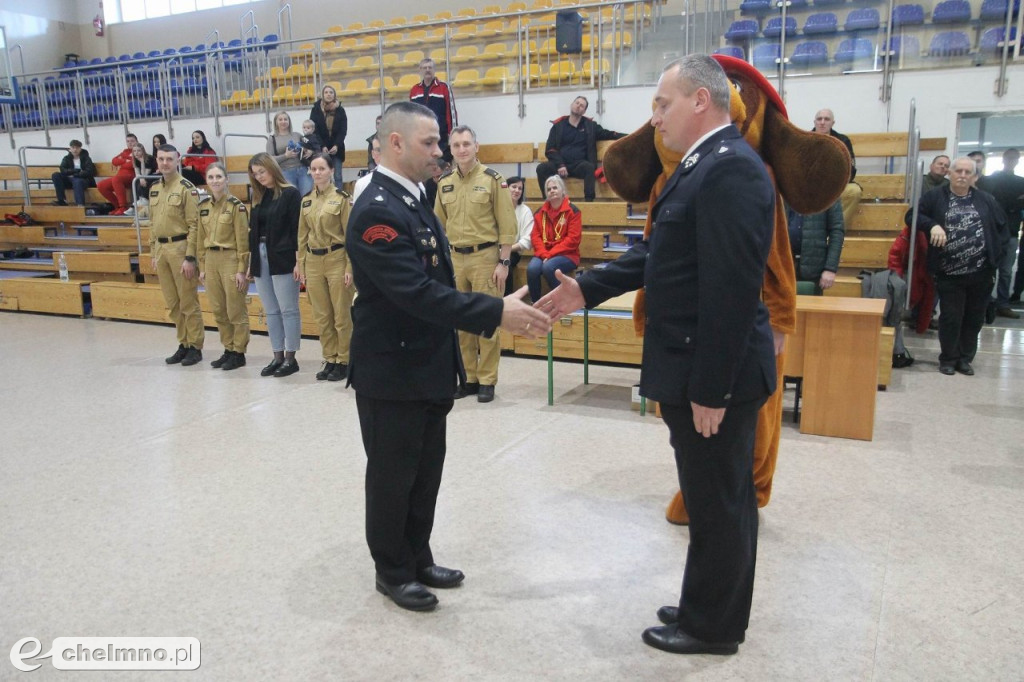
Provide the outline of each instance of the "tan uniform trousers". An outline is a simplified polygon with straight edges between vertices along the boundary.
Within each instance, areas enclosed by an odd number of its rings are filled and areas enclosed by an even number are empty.
[[[250,335],[249,319],[246,303],[247,291],[239,291],[235,282],[235,275],[239,271],[237,253],[233,250],[208,250],[205,257],[205,286],[208,300],[218,328],[221,342],[225,350],[245,354]]]
[[[845,229],[849,232],[860,202],[862,194],[862,189],[857,183],[848,183],[841,194],[840,199],[843,215]]]
[[[204,326],[198,299],[198,265],[195,276],[187,280],[180,271],[186,254],[187,239],[175,242],[155,244],[157,255],[157,265],[156,269],[164,299],[170,317],[176,327],[179,344],[202,350],[204,342]]]
[[[343,248],[321,256],[310,253],[305,254],[306,288],[318,327],[324,360],[333,363],[348,364],[352,330],[351,307],[355,287],[345,287],[344,282],[345,258]]]
[[[497,331],[491,338],[487,338],[459,330],[460,347],[468,382],[492,386],[497,384],[500,355],[500,343]],[[459,291],[482,293],[501,298],[503,292],[498,289],[492,281],[499,254],[497,246],[470,254],[460,254],[453,251],[452,256],[455,273],[456,287]]]

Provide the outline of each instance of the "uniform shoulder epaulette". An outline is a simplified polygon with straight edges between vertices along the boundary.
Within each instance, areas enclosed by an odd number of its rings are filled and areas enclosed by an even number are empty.
[[[213,197],[210,195],[204,195],[199,197],[199,204],[202,204],[208,201],[212,201]]]
[[[351,199],[352,194],[350,194],[346,191],[342,189],[338,189],[340,190],[337,190],[340,195],[346,199]]]
[[[497,171],[489,167],[484,168],[484,173],[492,177],[500,182],[504,181],[502,175]]]
[[[455,167],[453,166],[446,171],[440,176],[439,180],[445,179],[446,178],[452,175],[455,171]]]
[[[184,188],[189,189],[196,189],[195,185],[188,180],[183,177],[181,179],[181,184]]]

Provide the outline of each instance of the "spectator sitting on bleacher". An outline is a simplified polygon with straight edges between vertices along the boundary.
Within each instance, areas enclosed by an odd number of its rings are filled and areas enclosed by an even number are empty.
[[[155,134],[152,139],[152,151],[151,155],[155,160],[159,148],[167,143],[166,137],[162,134]]]
[[[921,195],[936,187],[947,186],[949,182],[947,176],[949,171],[950,159],[947,155],[938,155],[932,161],[928,172],[922,178]]]
[[[505,291],[506,296],[511,295],[514,290],[513,275],[521,259],[522,252],[531,249],[531,239],[534,222],[534,213],[524,202],[525,196],[525,178],[518,176],[512,176],[507,179],[510,194],[514,205],[518,228],[518,239],[512,246],[510,256],[511,264],[509,274],[506,280]]]
[[[836,201],[828,210],[816,214],[800,215],[787,206],[787,218],[791,248],[793,252],[798,285],[798,293],[802,293],[800,283],[813,283],[813,295],[822,295],[823,291],[833,286],[839,265],[845,233],[841,201]]]
[[[547,281],[551,289],[555,289],[559,283],[555,275],[556,269],[564,275],[569,275],[579,266],[582,234],[581,212],[569,199],[565,183],[560,176],[551,175],[545,183],[546,201],[536,213],[531,238],[534,255],[527,268],[527,281],[531,298],[535,302],[541,298],[541,276]]]
[[[187,150],[182,159],[181,175],[198,187],[206,184],[205,173],[208,166],[212,163],[217,161],[217,154],[208,142],[204,132],[196,129],[192,134],[192,144]]]
[[[130,133],[126,135],[126,148],[112,159],[111,163],[116,170],[115,175],[99,182],[97,187],[100,192],[113,206],[112,215],[122,215],[128,207],[128,201],[125,195],[135,175],[132,159],[133,155],[132,149],[139,142],[136,135]]]
[[[857,172],[855,156],[850,138],[832,129],[835,122],[834,113],[829,109],[821,109],[816,114],[812,131],[819,134],[828,134],[842,142],[849,152],[851,164],[851,172],[849,181],[840,198],[844,222],[844,226],[850,226],[862,195],[862,189],[854,180]]]
[[[588,100],[582,96],[578,96],[572,102],[569,115],[554,120],[545,147],[546,162],[540,163],[537,167],[538,187],[545,192],[547,178],[556,174],[562,178],[572,177],[584,179],[584,201],[589,202],[594,201],[596,194],[596,182],[594,173],[598,166],[596,142],[603,140],[617,140],[625,135],[621,133],[605,129],[590,118],[584,116],[589,106]]]
[[[157,166],[155,158],[149,155],[141,143],[137,143],[133,148],[132,162],[135,172],[134,183],[136,187],[135,195],[139,200],[144,199],[148,201],[152,181],[142,176],[157,174]],[[123,215],[134,216],[136,208],[133,204],[124,210]]]
[[[86,188],[95,186],[95,176],[96,170],[87,150],[83,148],[82,142],[76,139],[71,139],[69,146],[69,152],[62,160],[58,171],[52,174],[52,181],[54,186],[56,197],[55,205],[66,206],[66,190],[69,184],[73,190],[75,205],[82,207],[85,203],[85,192]]]
[[[372,141],[376,138],[380,125],[382,119],[382,115],[377,115],[375,122],[375,133],[368,137],[366,139],[368,146],[368,154],[367,159],[368,173],[373,171],[378,164],[378,160],[374,158]]]

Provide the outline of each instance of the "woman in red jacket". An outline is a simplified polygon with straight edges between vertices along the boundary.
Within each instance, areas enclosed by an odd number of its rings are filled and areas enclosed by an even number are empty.
[[[182,167],[182,176],[197,186],[204,185],[206,169],[212,163],[218,161],[216,153],[207,140],[205,134],[202,130],[195,130],[192,134],[192,144],[181,159]]]
[[[127,134],[126,139],[126,148],[111,160],[111,164],[116,170],[114,177],[104,179],[98,183],[97,188],[102,195],[113,205],[112,215],[121,215],[128,208],[130,200],[130,187],[135,175],[132,150],[139,141],[134,134]]]
[[[546,201],[534,216],[534,226],[531,238],[534,256],[527,268],[527,281],[532,300],[537,301],[541,296],[541,275],[553,289],[559,284],[555,276],[556,269],[567,275],[578,267],[580,259],[579,249],[582,235],[581,211],[569,201],[565,183],[559,175],[552,175],[545,183]]]

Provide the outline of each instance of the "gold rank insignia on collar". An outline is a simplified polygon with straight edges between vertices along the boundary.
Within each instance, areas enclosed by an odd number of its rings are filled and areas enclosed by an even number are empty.
[[[683,169],[690,169],[696,164],[700,157],[700,153],[695,153],[687,157],[683,162]]]
[[[412,197],[408,195],[405,195],[402,197],[404,201],[410,208],[414,208],[415,206],[415,201]]]

